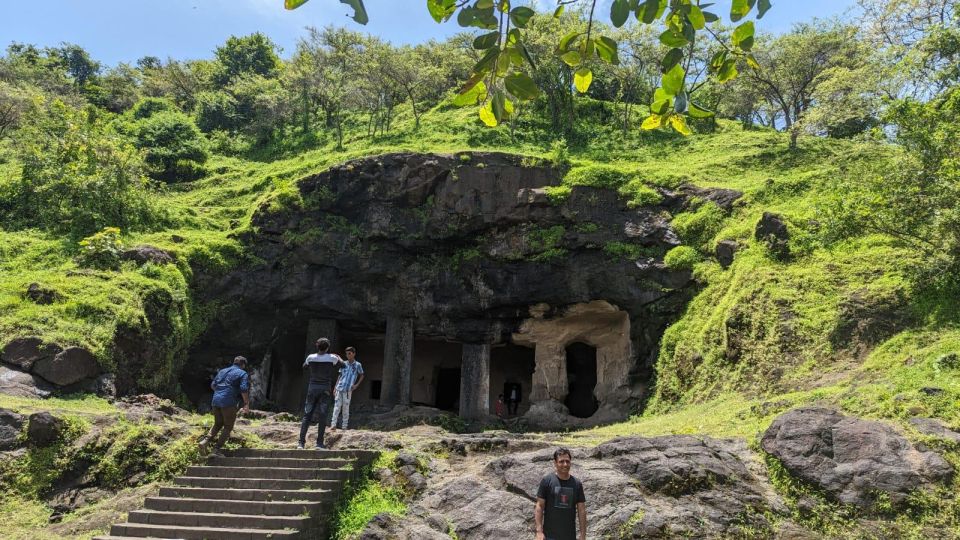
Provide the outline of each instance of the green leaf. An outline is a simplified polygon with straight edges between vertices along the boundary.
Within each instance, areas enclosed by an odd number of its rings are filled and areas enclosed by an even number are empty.
[[[559,5],[555,10],[553,16],[554,18],[558,18],[562,15],[565,10],[565,5]]]
[[[719,20],[719,16],[711,12],[706,11],[702,11],[703,16],[706,23],[710,23],[715,22]]]
[[[530,7],[517,7],[510,11],[510,16],[511,20],[516,27],[525,28],[530,19],[535,13]]]
[[[507,91],[512,95],[521,100],[531,100],[536,98],[540,95],[540,91],[533,79],[523,73],[514,73],[504,78],[504,84]]]
[[[659,41],[666,46],[678,48],[686,46],[689,42],[683,35],[672,30],[665,30],[659,37]]]
[[[681,114],[686,112],[688,104],[688,100],[686,92],[681,91],[676,97],[674,101],[674,111]]]
[[[578,51],[570,51],[561,55],[561,60],[571,67],[577,67],[581,62],[581,57]]]
[[[354,9],[354,14],[352,17],[358,24],[365,25],[370,21],[362,0],[340,0],[340,2],[346,4]]]
[[[611,6],[611,12],[610,16],[612,24],[617,28],[623,27],[630,13],[630,4],[628,0],[614,0]]]
[[[576,71],[574,75],[574,87],[581,93],[586,93],[591,85],[593,78],[592,71],[588,68],[584,67]]]
[[[731,22],[736,22],[740,20],[748,14],[752,6],[748,0],[733,0],[730,15]]]
[[[676,96],[682,89],[684,84],[685,70],[678,64],[662,76],[662,87],[665,93],[670,96]]]
[[[477,0],[475,7],[478,9],[490,9],[494,7],[494,0]]]
[[[485,84],[481,81],[474,83],[470,88],[465,87],[451,102],[454,106],[463,106],[474,105],[476,104],[485,97],[487,92]]]
[[[668,100],[672,97],[666,93],[661,87],[658,87],[654,93],[653,101],[655,102],[661,100]]]
[[[500,35],[499,31],[495,31],[487,34],[481,35],[474,39],[473,44],[473,49],[484,50],[496,45],[499,39]]]
[[[465,7],[460,10],[457,16],[457,22],[459,26],[464,27],[468,27],[473,25],[477,18],[478,10],[472,7]]]
[[[736,59],[729,59],[724,61],[717,74],[717,78],[718,82],[723,83],[732,80],[738,76],[738,71],[736,67]]]
[[[510,10],[510,0],[499,0],[498,7],[499,10],[503,13],[508,13]]]
[[[572,45],[576,41],[573,41],[584,33],[573,31],[565,35],[559,40],[558,45],[558,51],[562,52],[566,52]]]
[[[760,70],[761,66],[753,54],[747,54],[746,59],[748,66],[755,70]]]
[[[521,42],[519,45],[520,52],[531,68],[536,69],[536,65],[532,57],[527,49],[523,43]]]
[[[705,17],[702,11],[699,7],[695,5],[690,5],[690,13],[688,14],[688,18],[691,24],[695,30],[700,30],[704,28],[706,23]]]
[[[285,0],[285,9],[292,10],[296,9],[306,3],[309,0]]]
[[[652,114],[645,119],[641,126],[641,129],[646,130],[651,130],[659,128],[663,125],[663,116],[656,114]]]
[[[659,17],[662,12],[661,5],[666,3],[659,0],[645,0],[642,5],[639,6],[636,14],[638,19],[639,19],[646,24],[650,24]]]
[[[438,23],[444,22],[450,18],[456,10],[456,0],[427,0],[427,5],[429,13],[434,19]]]
[[[500,49],[496,48],[491,48],[473,68],[473,73],[474,75],[487,73],[493,69],[496,64],[498,57],[500,53]]]
[[[480,108],[479,112],[479,116],[482,122],[489,127],[496,127],[499,123],[493,111],[492,100],[487,102],[484,106]]]
[[[679,48],[673,48],[665,55],[661,62],[661,71],[664,73],[668,71],[679,63],[683,58],[683,50]]]
[[[731,38],[734,45],[745,51],[749,51],[752,47],[754,40],[755,27],[753,21],[748,21],[736,27]]]
[[[506,110],[505,103],[505,96],[501,90],[497,90],[494,95],[492,101],[492,110],[498,123],[506,120],[509,116]]]
[[[660,99],[653,102],[650,107],[651,112],[658,115],[662,115],[666,113],[669,109],[672,101],[668,98],[664,99]]]
[[[692,102],[688,103],[688,113],[692,118],[696,118],[700,119],[709,118],[715,116],[714,112],[699,106]]]
[[[689,128],[684,117],[681,115],[674,114],[669,117],[670,123],[674,130],[680,133],[685,136],[688,136],[692,134],[692,132]]]
[[[617,49],[618,45],[616,41],[606,36],[602,36],[595,41],[595,45],[597,56],[607,63],[614,65],[618,65],[619,61]]]
[[[772,6],[770,0],[759,0],[758,5],[758,14],[757,19],[761,19],[764,15]]]

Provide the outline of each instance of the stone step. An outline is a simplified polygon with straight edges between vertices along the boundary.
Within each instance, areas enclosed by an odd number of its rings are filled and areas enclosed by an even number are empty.
[[[306,516],[272,516],[217,513],[187,512],[182,512],[147,510],[138,510],[128,513],[128,523],[168,526],[208,528],[261,529],[271,530],[288,529],[307,529],[312,519]]]
[[[237,467],[268,468],[312,468],[341,469],[356,462],[353,458],[266,458],[244,457],[214,457],[207,460],[207,465],[214,466]]]
[[[261,468],[214,466],[201,465],[187,467],[185,475],[195,477],[234,478],[256,478],[318,480],[338,480],[350,478],[355,472],[351,469],[328,469],[276,468],[265,469]]]
[[[312,480],[292,479],[248,478],[227,478],[182,476],[174,479],[174,483],[179,486],[204,488],[223,489],[279,490],[339,490],[343,482],[339,480],[314,479]]]
[[[277,458],[297,458],[318,459],[333,458],[350,459],[354,458],[363,459],[373,459],[378,453],[374,451],[362,450],[325,450],[271,449],[255,449],[243,448],[223,452],[225,456],[230,457]]]
[[[333,505],[333,501],[324,502],[320,501],[289,502],[279,501],[244,501],[209,499],[197,499],[162,497],[148,497],[143,504],[146,510],[176,512],[213,513],[248,515],[279,516],[300,516],[321,511],[325,507],[329,508]]]
[[[313,490],[295,489],[291,490],[211,488],[173,486],[171,487],[160,487],[159,496],[171,498],[204,499],[243,501],[333,501],[340,495],[333,489]]]
[[[152,538],[194,540],[262,540],[295,539],[301,535],[299,531],[282,529],[274,530],[231,528],[199,527],[166,526],[134,523],[113,524],[110,536],[120,537]]]

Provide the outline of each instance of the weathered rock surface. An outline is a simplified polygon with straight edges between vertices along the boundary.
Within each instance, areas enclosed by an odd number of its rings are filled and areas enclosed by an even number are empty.
[[[894,505],[900,505],[913,490],[928,488],[949,481],[955,471],[939,454],[916,448],[901,434],[891,426],[879,422],[844,416],[835,410],[811,407],[792,410],[778,417],[764,434],[761,442],[762,448],[780,460],[788,471],[805,481],[817,486],[841,502],[871,509],[879,492],[886,494]]]
[[[51,395],[53,388],[50,384],[35,375],[0,365],[0,394],[10,395],[16,397],[45,398]]]
[[[728,268],[733,262],[736,253],[739,247],[738,242],[731,240],[723,240],[718,242],[715,249],[715,255],[722,268]]]
[[[764,212],[755,229],[755,238],[766,243],[772,254],[777,258],[784,259],[790,256],[789,242],[790,234],[786,223],[780,215],[768,212]]]
[[[856,291],[839,303],[838,324],[831,336],[832,343],[839,347],[855,346],[865,351],[868,347],[879,343],[888,338],[909,324],[911,318],[905,291],[896,291],[884,294],[872,293],[868,290],[862,289]]]
[[[11,450],[20,446],[20,436],[27,417],[12,411],[4,409],[0,409],[0,451]]]
[[[61,297],[55,290],[43,286],[38,283],[30,283],[24,295],[25,298],[30,300],[39,305],[48,305],[53,303]]]
[[[141,245],[123,251],[120,256],[122,260],[130,260],[140,264],[144,264],[148,262],[155,264],[169,264],[175,261],[174,256],[170,253],[157,247],[146,245]]]
[[[920,418],[914,417],[907,422],[921,433],[947,440],[956,444],[960,444],[960,432],[950,428],[937,419],[931,418]]]
[[[84,348],[76,347],[70,347],[53,356],[40,359],[33,365],[33,373],[58,386],[68,386],[86,379],[96,377],[100,372],[100,367],[93,355]]]
[[[35,363],[41,360],[53,358],[57,354],[62,351],[62,348],[54,344],[47,344],[35,337],[26,337],[12,340],[5,346],[0,356],[0,360],[5,363],[27,372],[31,371]]]
[[[49,445],[56,441],[65,426],[64,421],[54,416],[48,412],[37,412],[29,416],[27,435],[27,440],[29,444],[40,447]]]
[[[587,500],[588,538],[665,538],[680,537],[713,538],[735,535],[741,524],[773,535],[773,526],[764,515],[784,514],[785,509],[779,499],[765,483],[761,467],[744,443],[686,436],[649,438],[632,437],[616,439],[591,449],[573,449],[574,473],[583,483]],[[453,478],[431,486],[414,506],[412,515],[402,520],[382,521],[368,529],[392,538],[410,527],[428,527],[426,515],[450,523],[460,539],[519,538],[534,534],[532,517],[537,488],[542,477],[553,470],[552,447],[543,450],[502,455],[475,472],[462,471]]]

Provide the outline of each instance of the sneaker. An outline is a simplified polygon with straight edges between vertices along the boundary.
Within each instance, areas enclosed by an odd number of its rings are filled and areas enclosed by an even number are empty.
[[[325,450],[326,448],[323,444],[319,444],[314,448],[317,450]]]
[[[297,449],[299,450],[303,450],[305,448],[303,443],[298,443]]]
[[[225,457],[221,450],[217,449],[216,448],[209,456],[209,457],[214,458],[220,458]]]

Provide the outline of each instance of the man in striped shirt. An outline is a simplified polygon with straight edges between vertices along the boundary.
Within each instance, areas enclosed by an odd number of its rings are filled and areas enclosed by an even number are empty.
[[[342,416],[342,429],[348,429],[349,411],[352,393],[360,384],[364,377],[364,373],[361,363],[356,360],[356,351],[354,347],[347,347],[345,351],[347,359],[341,368],[340,373],[335,389],[335,402],[331,426],[331,430],[336,428],[338,416]]]

